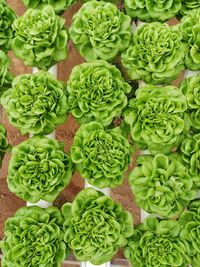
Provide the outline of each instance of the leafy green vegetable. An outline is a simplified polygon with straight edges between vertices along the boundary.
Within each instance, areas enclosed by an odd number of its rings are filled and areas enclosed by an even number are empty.
[[[115,187],[121,185],[124,179],[124,172],[126,171],[131,160],[131,152],[129,143],[127,139],[123,137],[119,129],[120,128],[104,130],[103,126],[96,122],[90,122],[90,123],[82,125],[77,132],[75,136],[73,144],[71,148],[71,156],[72,160],[76,165],[77,170],[78,170],[83,178],[87,179],[89,183],[100,188],[111,187]]]
[[[152,156],[148,155],[140,157],[137,160],[138,166],[130,173],[129,178],[129,182],[133,192],[137,204],[143,209],[149,213],[154,213],[166,217],[172,218],[180,214],[183,210],[196,195],[197,194],[197,190],[193,180],[187,170],[187,169],[181,161],[181,157],[178,155],[173,153],[167,156],[162,154],[157,154],[156,156]]]
[[[9,190],[24,200],[35,203],[41,199],[47,201],[52,202],[69,183],[72,175],[73,169],[71,160],[68,154],[64,153],[64,144],[58,142],[58,141],[44,137],[37,136],[25,141],[13,148],[12,152],[12,156],[9,164],[8,175],[7,179]]]
[[[54,10],[52,6],[46,6],[40,10],[36,9],[29,9],[20,17],[15,20],[13,24],[13,28],[15,31],[15,36],[12,47],[13,51],[17,57],[23,60],[26,65],[36,67],[40,69],[48,69],[57,62],[63,60],[67,57],[67,48],[68,34],[64,24],[65,24],[65,20],[62,18],[56,15]]]
[[[130,213],[123,210],[121,205],[116,203],[110,198],[106,196],[102,193],[91,188],[88,188],[83,190],[77,195],[72,204],[68,203],[64,204],[62,208],[62,212],[65,220],[64,225],[65,234],[64,239],[67,242],[74,253],[76,258],[80,261],[89,261],[93,264],[98,265],[110,261],[119,248],[125,246],[127,243],[127,238],[131,236],[133,232],[133,219]]]
[[[187,49],[186,45],[182,41],[182,34],[180,29],[177,25],[172,27],[171,28],[168,24],[164,24],[157,22],[147,24],[143,25],[138,28],[133,35],[132,42],[126,50],[122,54],[122,62],[128,73],[130,77],[134,80],[143,80],[147,83],[155,84],[170,83],[177,78],[180,73],[184,68],[184,59]]]
[[[6,54],[2,51],[0,49],[0,98],[4,91],[5,91],[9,88],[10,88],[12,81],[14,76],[13,75],[9,70],[10,61]]]
[[[187,14],[192,10],[195,9],[200,8],[200,1],[198,0],[182,0],[182,6],[179,13],[183,16]]]
[[[1,103],[6,110],[9,118],[9,121],[20,130],[22,134],[30,133],[31,134],[46,134],[50,133],[54,130],[56,126],[65,122],[67,114],[68,109],[67,98],[67,92],[66,85],[62,82],[57,80],[49,73],[44,71],[40,71],[35,74],[27,74],[21,75],[15,78],[12,84],[12,88],[6,91],[3,95],[1,99]]]
[[[181,229],[179,223],[173,220],[160,220],[157,218],[149,216],[144,220],[143,224],[140,224],[135,230],[133,236],[129,240],[124,252],[126,257],[134,267],[162,267],[166,266],[175,267],[187,267],[190,262],[190,260],[188,256],[189,248],[186,242],[180,238],[180,233]]]
[[[188,48],[185,58],[185,64],[188,69],[195,70],[200,70],[200,39],[199,35],[200,27],[200,8],[199,8],[189,12],[187,15],[182,18],[181,23],[181,30],[183,34],[183,40],[187,46]]]
[[[198,267],[200,262],[200,199],[195,199],[197,200],[192,201],[188,207],[187,210],[182,213],[179,219],[179,222],[182,228],[181,234],[181,238],[187,241],[189,245],[190,253],[189,253],[192,258],[192,267]]]
[[[189,119],[191,125],[194,131],[195,130],[199,130],[200,128],[200,75],[195,75],[197,76],[188,77],[183,80],[180,86],[180,88],[183,93],[186,97],[188,106],[187,115]]]
[[[131,21],[130,17],[119,11],[117,7],[113,4],[108,2],[100,1],[90,1],[85,3],[74,16],[69,32],[72,40],[82,56],[88,61],[93,61],[97,59],[110,60],[114,58],[117,54],[123,50],[128,47],[131,36]]]
[[[136,91],[136,98],[131,99],[128,107],[124,114],[126,123],[130,126],[131,134],[132,139],[137,143],[139,147],[143,149],[148,148],[153,154],[160,153],[167,154],[180,144],[182,140],[182,135],[186,130],[187,122],[185,121],[184,114],[187,108],[186,98],[179,89],[173,86],[165,86],[165,87],[150,85],[146,85],[140,88]]]
[[[14,35],[14,32],[12,28],[13,21],[16,19],[16,16],[14,12],[6,3],[6,1],[2,0],[0,2],[0,49],[6,52],[9,50],[10,50]]]
[[[6,139],[6,131],[2,124],[0,122],[0,167],[1,167],[4,156],[6,152],[10,149],[10,145],[8,143]]]
[[[23,207],[16,212],[14,217],[7,219],[5,225],[4,236],[5,234],[4,240],[0,242],[0,246],[2,250],[3,254],[2,267],[9,267],[13,266],[18,267],[31,267],[42,266],[61,267],[62,262],[65,258],[67,250],[66,246],[63,240],[64,233],[62,229],[63,221],[63,217],[60,211],[55,207],[50,207],[45,209],[35,206],[30,207]]]
[[[188,167],[190,175],[192,175],[195,179],[197,186],[200,187],[200,148],[199,150],[200,144],[200,134],[195,134],[197,135],[190,135],[182,141],[181,148],[182,156],[183,160],[186,166]]]
[[[126,94],[131,91],[131,86],[127,83],[123,79],[119,70],[114,66],[104,61],[99,60],[91,63],[84,63],[80,65],[74,67],[74,68],[69,79],[67,88],[69,93],[68,104],[73,116],[77,119],[80,124],[92,121],[96,121],[106,126],[112,123],[113,118],[121,115],[123,109],[127,104],[127,99]]]
[[[125,7],[127,14],[134,18],[137,18],[141,20],[148,21],[165,21],[173,17],[177,14],[180,9],[182,5],[180,0],[125,0]]]
[[[50,5],[54,8],[56,13],[59,14],[64,12],[67,8],[73,4],[76,0],[23,0],[23,3],[29,8],[41,8],[46,5]]]

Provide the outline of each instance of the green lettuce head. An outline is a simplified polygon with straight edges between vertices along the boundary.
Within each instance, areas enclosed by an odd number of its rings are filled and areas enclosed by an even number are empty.
[[[13,28],[15,31],[15,36],[12,47],[13,51],[17,57],[23,60],[26,65],[34,67],[38,67],[40,69],[48,69],[57,62],[63,60],[67,57],[67,48],[68,34],[64,24],[65,24],[65,20],[62,18],[56,15],[54,10],[52,6],[46,6],[40,10],[36,9],[28,9],[24,14],[24,15],[16,19],[13,24]]]
[[[182,6],[179,13],[180,13],[181,16],[187,15],[190,11],[195,9],[200,8],[200,1],[198,0],[182,0]]]
[[[173,86],[157,87],[153,85],[146,85],[136,91],[136,98],[130,99],[129,106],[124,113],[125,121],[130,127],[132,139],[143,149],[149,149],[152,154],[160,153],[167,154],[180,144],[182,140],[182,134],[184,133],[186,125],[184,115],[185,110],[186,112],[187,106],[186,99],[179,89]]]
[[[188,47],[185,58],[185,62],[186,68],[193,70],[200,70],[200,39],[199,35],[200,27],[200,8],[199,8],[189,12],[188,15],[187,15],[182,18],[181,25],[181,29],[183,36],[183,41],[187,46]]]
[[[130,213],[124,210],[121,205],[114,202],[111,198],[106,196],[102,193],[91,188],[88,188],[83,190],[77,195],[72,204],[68,203],[64,204],[62,208],[62,212],[64,216],[64,228],[65,234],[64,239],[73,251],[76,258],[80,261],[90,261],[92,264],[99,265],[111,260],[113,256],[117,253],[119,247],[124,247],[127,243],[127,238],[133,234],[133,219]]]
[[[131,21],[130,17],[119,11],[117,7],[113,4],[108,2],[100,1],[89,1],[82,6],[78,12],[74,15],[72,24],[70,28],[70,36],[76,47],[79,51],[82,56],[88,61],[93,61],[97,59],[111,60],[120,52],[128,47],[131,36]]]
[[[14,76],[13,75],[9,70],[10,61],[6,54],[1,50],[0,51],[0,98],[4,91],[11,87],[11,84]]]
[[[141,20],[148,21],[165,21],[173,17],[177,14],[180,9],[182,5],[180,0],[125,0],[125,8],[128,15],[134,18],[137,18]]]
[[[134,80],[143,80],[147,83],[156,84],[161,84],[163,83],[168,84],[177,78],[180,73],[184,68],[184,61],[186,46],[182,41],[182,35],[181,31],[178,26],[169,27],[169,25],[156,22],[151,23],[143,25],[139,27],[133,35],[132,42],[126,50],[122,54],[122,62],[130,77]]]
[[[131,187],[137,204],[143,209],[149,213],[153,213],[165,217],[172,218],[180,214],[183,210],[196,195],[197,194],[197,190],[193,180],[181,160],[180,156],[173,153],[167,156],[162,154],[157,154],[156,156],[152,156],[148,155],[139,157],[137,160],[138,166],[130,173],[129,178],[129,183]]]
[[[30,202],[34,203],[40,200],[44,200],[50,202],[54,201],[61,191],[69,184],[73,170],[72,163],[69,155],[64,152],[64,144],[52,139],[45,137],[37,136],[25,141],[13,148],[12,152],[12,156],[9,164],[8,175],[7,179],[9,190],[24,200]]]
[[[182,82],[180,86],[180,88],[183,93],[186,97],[188,106],[187,115],[189,119],[191,125],[194,130],[199,130],[200,128],[200,74],[198,74],[198,75],[190,77],[185,78]]]
[[[23,134],[29,133],[32,134],[48,134],[54,131],[57,125],[64,123],[66,119],[67,115],[68,108],[67,99],[67,92],[66,85],[62,82],[57,80],[49,73],[44,71],[40,71],[35,74],[27,74],[18,76],[14,79],[12,84],[12,88],[6,91],[3,95],[1,99],[1,103],[7,112],[9,119],[10,123],[17,127],[21,132]]]
[[[45,6],[46,5],[51,5],[54,9],[57,14],[60,14],[65,13],[63,12],[77,0],[23,0],[23,3],[29,8],[33,8],[33,9],[37,8],[41,8]]]
[[[0,167],[1,167],[4,156],[6,152],[10,149],[10,145],[8,143],[6,139],[6,131],[2,124],[0,122]]]
[[[82,125],[77,132],[75,136],[73,144],[71,148],[71,156],[72,160],[76,165],[77,170],[78,170],[83,178],[87,179],[89,183],[99,188],[111,187],[112,188],[121,185],[124,179],[124,173],[127,169],[129,164],[131,161],[131,151],[129,143],[127,139],[120,132],[119,128],[104,130],[102,125],[96,122],[90,122],[90,123]]]
[[[200,134],[195,134],[197,135],[191,135],[184,139],[181,145],[182,158],[185,164],[188,168],[190,175],[194,177],[196,182],[197,186],[200,187]]]
[[[2,250],[3,254],[2,267],[9,267],[13,266],[18,267],[31,267],[42,266],[61,267],[62,262],[65,258],[68,251],[63,240],[64,233],[62,229],[63,221],[63,217],[60,211],[55,207],[50,207],[45,209],[35,206],[30,207],[24,207],[18,210],[13,217],[6,220],[4,234],[5,235],[4,240],[0,242],[0,246]]]
[[[91,63],[84,63],[80,65],[74,67],[74,68],[69,79],[67,88],[69,93],[68,104],[73,116],[77,119],[77,121],[81,124],[93,121],[96,121],[100,123],[105,126],[111,124],[114,118],[121,115],[123,109],[127,104],[127,99],[126,94],[131,91],[131,86],[125,82],[119,70],[114,66],[104,61],[99,60]]]
[[[16,19],[16,16],[14,12],[6,3],[6,1],[2,0],[0,2],[0,49],[6,52],[9,50],[10,50],[11,46],[14,36],[14,32],[12,28],[13,21]]]
[[[200,262],[200,199],[197,199],[192,202],[191,202],[186,211],[184,211],[181,215],[179,219],[179,222],[182,228],[181,235],[182,239],[183,239],[188,242],[190,250],[190,255],[192,259],[192,266],[194,267],[198,267]]]
[[[124,252],[125,256],[130,262],[134,267],[162,267],[166,266],[175,267],[187,267],[190,262],[188,255],[189,248],[186,242],[180,238],[180,234],[181,228],[178,222],[173,220],[160,220],[157,218],[149,216],[144,220],[143,224],[140,224],[135,230],[133,236],[129,240]]]

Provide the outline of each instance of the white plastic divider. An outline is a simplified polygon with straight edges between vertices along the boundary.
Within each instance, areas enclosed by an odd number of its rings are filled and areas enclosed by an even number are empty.
[[[52,206],[52,202],[49,202],[42,200],[39,201],[35,203],[33,203],[27,202],[26,205],[29,206],[33,206],[35,205],[40,207],[45,208]],[[56,78],[57,78],[57,65],[55,65],[51,67],[48,71],[50,73]],[[55,131],[47,135],[46,136],[50,138],[55,139]],[[35,66],[32,70],[33,75],[34,74],[38,72],[38,68],[35,68]],[[29,136],[32,137],[32,135]]]

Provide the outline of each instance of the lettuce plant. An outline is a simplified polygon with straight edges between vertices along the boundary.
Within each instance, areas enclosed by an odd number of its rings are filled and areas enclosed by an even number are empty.
[[[2,0],[0,2],[0,49],[6,52],[9,50],[10,50],[12,41],[14,36],[14,33],[12,27],[13,22],[16,18],[16,16],[14,12],[6,3],[6,1]]]
[[[13,79],[13,75],[9,70],[10,61],[6,54],[1,50],[0,51],[0,98],[4,91],[5,91],[9,88],[10,88]]]
[[[67,93],[66,85],[62,82],[57,80],[49,73],[44,71],[40,71],[35,74],[27,74],[18,76],[14,79],[12,84],[12,88],[6,91],[3,95],[1,99],[1,103],[6,110],[9,118],[10,123],[17,127],[20,130],[22,134],[30,133],[31,134],[46,134],[50,133],[54,130],[56,126],[65,122],[68,110],[67,97],[66,93]]]
[[[138,226],[135,230],[132,237],[129,240],[124,252],[126,257],[130,262],[132,266],[137,267],[162,267],[166,266],[175,267],[187,267],[190,262],[188,255],[189,248],[186,242],[180,238],[180,234],[181,228],[178,222],[173,220],[160,220],[157,218],[149,216],[145,219],[143,223]]]
[[[126,171],[131,160],[131,156],[130,147],[128,140],[122,135],[118,128],[105,130],[102,125],[96,122],[90,122],[90,123],[82,125],[77,132],[75,136],[73,144],[71,148],[71,156],[72,160],[76,165],[77,170],[78,170],[83,178],[87,179],[89,183],[100,188],[111,187],[115,187],[121,185],[124,179],[124,172]]]
[[[17,57],[23,60],[26,65],[36,67],[40,69],[48,69],[57,62],[63,60],[67,57],[67,47],[68,35],[67,30],[64,25],[66,20],[56,15],[54,10],[52,6],[46,6],[40,10],[38,9],[29,9],[20,17],[15,20],[13,24],[13,28],[15,31],[15,35],[12,47],[13,51]]]
[[[200,199],[197,199],[192,202],[191,202],[186,211],[184,211],[181,215],[179,219],[179,222],[182,228],[181,235],[182,239],[186,240],[187,241],[189,245],[190,251],[189,253],[192,259],[192,266],[194,267],[198,267],[200,262]]]
[[[65,232],[64,239],[73,251],[76,258],[80,261],[89,261],[93,264],[98,265],[110,261],[119,248],[125,246],[127,243],[127,238],[131,236],[133,232],[133,220],[131,214],[123,209],[121,205],[114,202],[111,198],[106,196],[102,193],[91,188],[88,188],[83,190],[77,195],[72,204],[68,203],[64,204],[62,208],[62,212],[64,216],[64,230]]]
[[[197,135],[190,135],[186,138],[183,141],[181,145],[182,158],[185,164],[188,168],[190,175],[194,177],[197,185],[200,187],[200,134],[195,134]]]
[[[100,1],[90,1],[85,3],[74,16],[69,32],[72,40],[82,56],[88,61],[93,61],[97,59],[110,60],[114,58],[117,54],[123,50],[128,47],[131,36],[131,21],[130,17],[119,11],[117,7],[113,4],[108,2]]]
[[[110,124],[114,118],[121,115],[123,109],[127,104],[127,100],[126,93],[129,93],[131,90],[131,86],[127,83],[123,79],[119,70],[114,66],[104,61],[99,60],[91,63],[84,63],[80,65],[74,67],[71,74],[69,79],[67,88],[69,93],[68,104],[73,116],[75,117],[80,124],[92,121],[97,121],[106,126]]]
[[[181,0],[125,0],[125,7],[127,14],[134,18],[137,18],[141,20],[148,21],[165,21],[173,17],[177,14],[180,9],[182,5]]]
[[[186,129],[187,124],[184,117],[184,112],[186,111],[187,107],[186,99],[179,89],[173,86],[165,86],[165,87],[150,85],[146,85],[136,91],[136,97],[130,100],[128,108],[124,113],[125,121],[130,127],[132,139],[137,143],[140,148],[145,149],[149,149],[153,154],[160,153],[166,154],[179,145],[182,140],[182,135]]]
[[[188,77],[183,80],[180,86],[180,88],[183,93],[186,97],[188,106],[187,115],[189,119],[191,125],[193,129],[199,130],[200,128],[200,75],[195,75],[197,76]]]
[[[152,156],[148,155],[137,158],[137,167],[133,169],[129,176],[129,183],[132,189],[137,204],[143,209],[149,213],[154,213],[164,217],[172,218],[180,214],[183,210],[196,195],[197,191],[196,187],[192,178],[188,172],[187,169],[181,161],[180,156],[173,153],[167,156],[162,154],[157,154],[156,156]]]
[[[200,1],[198,0],[182,0],[182,6],[179,13],[183,16],[187,14],[192,10],[199,8],[200,8]]]
[[[2,164],[2,161],[6,152],[10,149],[10,147],[6,139],[6,131],[3,125],[0,122],[0,168]]]
[[[183,41],[187,44],[188,48],[185,58],[185,64],[188,69],[195,70],[200,70],[200,46],[199,39],[200,19],[200,8],[199,8],[189,12],[187,15],[182,18],[181,23],[181,30],[183,34]]]
[[[26,201],[34,203],[42,199],[50,202],[54,201],[61,191],[69,184],[73,170],[72,163],[69,155],[64,152],[64,144],[52,139],[45,137],[38,136],[29,139],[14,147],[12,151],[12,156],[9,165],[7,181],[9,190]]]
[[[63,240],[64,233],[62,229],[63,221],[63,217],[60,211],[55,207],[50,207],[45,209],[35,206],[30,207],[23,207],[16,212],[14,216],[8,219],[5,224],[4,236],[4,240],[0,242],[0,246],[2,250],[3,254],[2,267],[9,267],[13,266],[18,267],[27,266],[31,267],[38,266],[42,266],[61,267],[62,262],[65,258],[67,250],[66,246]]]
[[[54,8],[56,13],[59,14],[63,13],[67,8],[73,4],[76,0],[23,0],[23,3],[29,8],[41,8],[46,5],[50,5]]]
[[[184,61],[185,53],[187,49],[185,44],[182,41],[182,35],[181,31],[178,26],[171,27],[167,24],[164,24],[157,22],[147,24],[143,25],[138,28],[133,35],[132,42],[126,50],[122,54],[122,62],[130,77],[134,80],[144,80],[146,83],[159,84],[165,83],[166,84],[170,83],[177,78],[180,73],[184,68]]]

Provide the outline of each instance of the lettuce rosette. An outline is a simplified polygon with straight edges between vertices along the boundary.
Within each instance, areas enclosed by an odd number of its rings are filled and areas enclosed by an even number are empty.
[[[182,0],[182,6],[180,10],[179,15],[183,16],[188,14],[191,11],[195,9],[200,8],[200,1],[198,0]]]
[[[41,266],[61,267],[63,261],[68,253],[68,249],[63,241],[64,233],[62,228],[63,224],[63,217],[60,211],[55,207],[51,207],[44,209],[37,206],[30,207],[23,207],[16,212],[14,216],[8,219],[5,224],[4,235],[5,235],[4,240],[0,242],[0,246],[3,252],[2,267],[9,267],[13,266],[18,267],[32,267]]]
[[[7,141],[6,137],[7,133],[3,125],[0,122],[0,167],[2,166],[2,162],[5,154],[10,148],[10,146]]]
[[[40,9],[46,5],[51,5],[54,9],[57,14],[61,14],[64,13],[65,10],[73,4],[76,0],[23,0],[24,5],[28,7],[29,8],[33,8],[33,9],[37,8],[41,8]]]
[[[44,137],[38,136],[29,139],[21,143],[13,148],[11,159],[9,164],[7,180],[9,190],[24,200],[29,202],[34,203],[40,200],[44,200],[50,202],[54,201],[61,191],[69,184],[73,170],[72,162],[69,155],[64,152],[64,144],[55,140]]]
[[[124,179],[124,173],[127,169],[129,164],[131,161],[131,149],[128,140],[123,136],[118,128],[105,130],[102,125],[96,122],[91,122],[81,126],[75,135],[73,144],[71,148],[71,155],[72,161],[76,164],[76,168],[83,178],[88,180],[87,181],[91,184],[99,188],[111,187],[112,188],[121,185]]]
[[[13,24],[13,28],[15,32],[15,36],[13,41],[12,48],[13,51],[17,57],[24,61],[25,65],[36,67],[40,69],[48,69],[57,62],[66,59],[68,53],[67,49],[68,35],[67,29],[65,27],[65,20],[62,18],[56,15],[54,10],[52,6],[45,6],[41,10],[37,9],[29,9],[20,17],[15,20]]]
[[[62,213],[64,217],[64,229],[65,233],[64,238],[65,241],[73,251],[76,258],[80,261],[88,261],[96,265],[102,264],[111,260],[113,256],[117,253],[119,247],[124,247],[127,243],[127,238],[133,234],[133,219],[130,213],[124,210],[121,205],[114,202],[111,198],[106,196],[102,193],[91,188],[88,188],[81,191],[76,197],[72,203],[67,203],[62,206]]]
[[[183,36],[183,41],[187,46],[188,48],[186,52],[185,60],[185,64],[188,69],[195,70],[200,70],[200,39],[199,35],[200,27],[200,8],[199,8],[189,12],[187,15],[182,18],[181,23],[181,29]]]
[[[9,50],[10,50],[11,46],[14,36],[14,31],[12,27],[12,25],[14,21],[16,18],[16,16],[14,12],[6,3],[6,1],[2,0],[0,2],[0,49],[6,52]]]
[[[171,27],[167,24],[163,24],[158,22],[153,22],[148,24],[143,25],[138,28],[133,35],[132,40],[129,46],[122,54],[122,62],[130,77],[134,80],[143,80],[147,83],[156,84],[168,84],[175,80],[184,68],[184,59],[187,49],[186,45],[182,41],[182,33],[180,29],[177,25]]]
[[[128,240],[128,244],[125,249],[124,253],[126,258],[130,261],[131,265],[135,267],[162,267],[166,266],[175,267],[187,267],[190,262],[189,256],[188,258],[189,247],[186,241],[182,240],[180,237],[181,228],[178,222],[174,220],[161,220],[157,218],[149,216],[145,219],[143,223],[136,227],[134,231],[133,236]]]
[[[118,10],[117,6],[111,3],[102,1],[90,1],[85,3],[74,16],[73,19],[72,24],[69,30],[70,36],[76,47],[82,56],[88,61],[93,61],[97,59],[112,60],[119,53],[128,47],[131,36],[131,18]]]
[[[149,149],[152,154],[160,153],[165,154],[169,153],[181,143],[183,135],[187,130],[187,121],[184,112],[186,111],[187,107],[186,99],[179,89],[173,86],[166,86],[164,87],[152,85],[146,85],[140,88],[136,92],[136,97],[130,100],[128,108],[124,111],[125,122],[130,126],[131,136],[134,142],[136,142],[141,149]]]
[[[163,217],[173,218],[179,215],[189,203],[189,202],[195,198],[197,193],[197,189],[193,180],[187,169],[181,159],[180,155],[173,153],[168,155],[158,154],[156,156],[152,156],[148,155],[139,157],[137,160],[137,167],[133,169],[129,176],[129,183],[134,194],[135,200],[139,207],[143,209],[149,213],[153,213],[159,215]]]
[[[200,129],[200,76],[199,74],[197,75],[185,78],[182,82],[180,86],[180,88],[184,95],[186,96],[188,108],[187,110],[187,114],[192,130],[196,131]]]
[[[188,135],[183,141],[180,149],[182,154],[182,158],[189,171],[190,175],[193,176],[198,187],[200,187],[200,134],[197,134],[193,135]]]
[[[4,91],[11,87],[11,84],[14,76],[13,75],[9,70],[10,60],[6,54],[1,50],[0,51],[0,98]]]
[[[105,61],[98,60],[91,63],[84,63],[80,65],[74,67],[70,76],[67,86],[68,91],[69,95],[68,100],[69,108],[72,114],[80,124],[87,123],[87,122],[96,121],[100,123],[105,126],[111,124],[114,118],[121,115],[123,109],[127,104],[127,98],[126,94],[131,91],[131,86],[125,82],[119,70],[115,66],[110,64]]]
[[[34,74],[26,74],[17,76],[13,81],[12,88],[6,91],[3,95],[1,99],[1,103],[7,112],[9,119],[10,123],[20,130],[22,134],[30,133],[31,134],[48,134],[54,131],[57,125],[64,123],[66,119],[67,115],[68,108],[67,99],[67,91],[66,86],[63,82],[58,80],[54,78],[54,76],[45,71],[41,71]]]
[[[154,21],[165,21],[175,16],[179,11],[182,5],[181,0],[125,0],[125,8],[128,15],[134,18],[137,18],[143,21],[149,21],[147,22]]]
[[[180,223],[182,229],[181,234],[181,238],[188,242],[190,250],[189,255],[191,256],[192,262],[192,267],[199,267],[200,259],[200,199],[195,199],[197,200],[192,201],[188,207],[187,210],[182,213],[179,219],[179,223]]]

